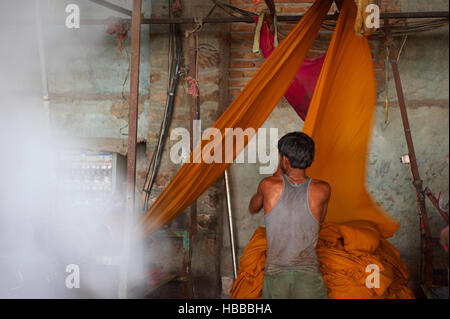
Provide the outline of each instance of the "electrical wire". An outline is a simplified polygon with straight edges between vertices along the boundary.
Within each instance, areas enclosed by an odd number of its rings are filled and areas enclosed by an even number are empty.
[[[433,30],[448,25],[449,21],[448,18],[432,18],[425,20],[418,20],[402,18],[403,19],[390,19],[392,36],[397,37],[404,36],[410,33],[419,32],[423,32]],[[256,13],[239,8],[229,4],[224,3],[218,0],[210,0],[217,6],[233,17],[239,16],[254,17],[258,17]],[[337,21],[332,20],[330,21],[324,21],[322,27],[323,29],[332,31],[335,29]],[[384,37],[384,31],[380,27],[376,32],[371,35],[373,37]],[[278,23],[283,23],[283,21],[279,21]],[[408,20],[408,24],[404,23]],[[292,23],[291,21],[286,23]]]
[[[169,60],[168,83],[168,89],[166,103],[158,137],[158,141],[154,151],[148,168],[143,191],[145,194],[143,204],[143,209],[146,210],[149,208],[149,202],[150,196],[160,165],[162,156],[166,142],[170,125],[173,115],[174,106],[176,91],[179,79],[181,62],[181,41],[179,25],[171,24],[169,34]]]

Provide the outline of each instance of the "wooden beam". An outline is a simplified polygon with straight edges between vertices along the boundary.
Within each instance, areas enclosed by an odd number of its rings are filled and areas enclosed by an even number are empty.
[[[136,164],[136,150],[137,134],[138,112],[139,82],[140,48],[141,18],[142,0],[133,0],[133,6],[131,30],[131,51],[130,84],[129,114],[128,127],[128,143],[127,166],[127,179],[126,198],[127,202],[124,235],[124,250],[120,272],[119,287],[119,298],[126,298],[128,290],[128,274],[131,239],[131,233],[134,225],[135,203]]]
[[[433,252],[431,231],[427,214],[425,203],[425,198],[423,190],[423,182],[420,178],[416,156],[409,123],[405,100],[398,66],[397,58],[398,54],[397,49],[393,44],[393,39],[389,22],[389,18],[385,17],[384,20],[384,24],[386,40],[389,50],[389,60],[392,69],[398,100],[408,152],[412,176],[413,176],[413,185],[415,188],[421,225],[421,251],[424,255],[425,263],[424,268],[425,284],[432,284],[433,274],[432,258]],[[422,226],[424,232],[422,234]]]
[[[392,19],[407,18],[419,19],[426,18],[449,18],[449,11],[433,11],[431,12],[386,12],[380,14],[380,18],[388,18]],[[196,18],[177,18],[158,18],[142,19],[141,24],[196,24]],[[253,17],[210,17],[202,19],[202,24],[227,23],[254,23]],[[277,16],[277,22],[298,22],[304,15],[293,15],[291,16]],[[106,24],[108,23],[107,19],[81,19],[81,24],[88,25],[92,24],[93,25]],[[325,17],[325,20],[337,20],[338,16],[337,14],[330,14]]]
[[[129,10],[114,4],[104,0],[89,0],[92,2],[102,6],[110,9],[114,11],[122,13],[129,16],[132,16],[132,11]]]
[[[194,120],[200,120],[200,97],[191,95],[188,97],[190,106],[190,151],[192,152],[195,146],[193,137],[194,135]],[[189,75],[192,79],[196,79],[197,51],[195,40],[196,35],[195,32],[190,34],[188,39],[189,53]],[[197,200],[195,200],[190,207],[190,228],[191,236],[195,236],[197,232]],[[194,24],[191,28],[195,28]]]

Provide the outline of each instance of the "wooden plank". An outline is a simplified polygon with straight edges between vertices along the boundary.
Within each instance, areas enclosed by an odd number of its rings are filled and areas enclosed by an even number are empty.
[[[119,298],[127,298],[128,288],[128,267],[130,251],[132,226],[134,226],[135,202],[136,165],[136,149],[137,135],[138,113],[139,81],[140,49],[141,19],[142,0],[133,0],[133,6],[131,30],[131,57],[130,80],[130,94],[129,109],[128,132],[127,178],[127,199],[125,227],[123,262],[121,269],[119,283]]]

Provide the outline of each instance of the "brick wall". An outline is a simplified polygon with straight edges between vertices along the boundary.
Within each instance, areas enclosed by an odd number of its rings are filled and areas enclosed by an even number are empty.
[[[230,98],[235,98],[256,72],[265,60],[262,55],[258,56],[252,52],[255,24],[236,23],[231,26],[231,53],[229,76],[229,90]],[[384,84],[384,71],[385,51],[382,42],[377,38],[372,38],[369,42],[372,52],[374,60],[375,75],[377,84],[377,92]],[[276,10],[279,15],[299,15],[304,14],[314,1],[312,0],[275,0]],[[321,29],[318,37],[308,54],[308,58],[316,57],[325,53],[332,36],[332,31]],[[230,0],[231,4],[242,9],[258,13],[267,8],[263,0],[255,9],[252,0]],[[295,25],[295,23],[278,22],[279,37],[281,40],[286,36]],[[398,11],[399,7],[395,1],[381,0],[381,12],[386,11]],[[334,13],[336,10],[334,3],[330,9],[330,13]]]

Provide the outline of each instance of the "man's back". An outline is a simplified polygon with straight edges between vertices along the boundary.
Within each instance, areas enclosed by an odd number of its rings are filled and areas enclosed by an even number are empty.
[[[329,184],[323,181],[311,179],[308,195],[308,201],[311,212],[315,219],[322,223],[325,218],[327,206],[331,191]],[[264,200],[263,202],[264,214],[268,214],[277,203],[282,194],[283,186],[283,181],[282,174],[278,174],[264,178],[260,183],[260,189],[263,195]],[[297,182],[292,180],[292,183],[299,184],[303,183],[304,181]]]
[[[297,184],[290,182],[286,176],[282,174],[282,190],[281,195],[273,208],[265,214],[267,244],[266,271],[268,274],[282,270],[290,270],[307,271],[317,273],[319,272],[319,266],[317,256],[315,249],[317,243],[320,225],[318,220],[313,215],[309,206],[308,196],[311,180],[310,178],[306,178],[302,183]]]

